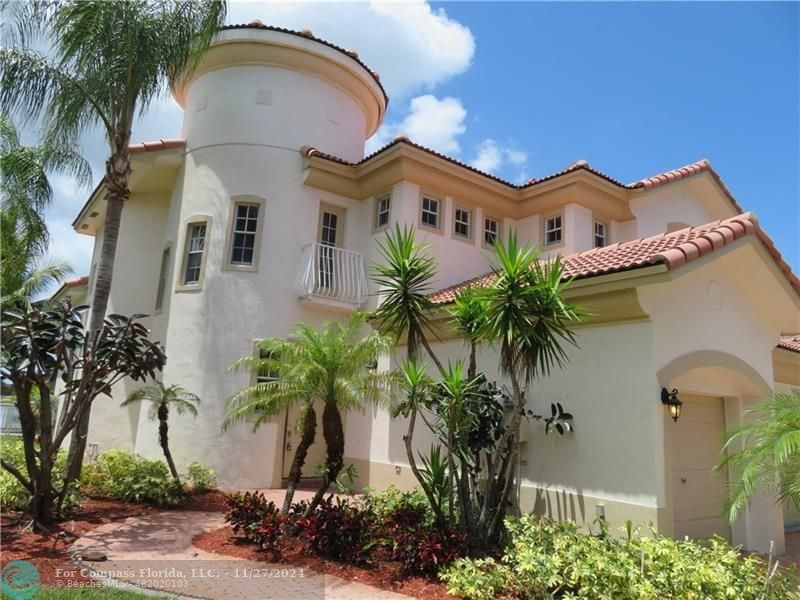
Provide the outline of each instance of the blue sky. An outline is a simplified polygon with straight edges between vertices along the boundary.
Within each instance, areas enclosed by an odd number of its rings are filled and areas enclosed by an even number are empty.
[[[754,211],[796,271],[800,270],[799,90],[800,86],[800,3],[710,3],[476,3],[301,3],[231,2],[229,23],[260,21],[295,29],[309,28],[318,36],[356,51],[366,63],[379,72],[392,100],[383,127],[366,145],[370,152],[402,132],[418,142],[515,182],[546,175],[582,158],[619,181],[628,182],[708,157],[745,209]],[[52,234],[51,255],[70,262],[78,274],[88,273],[93,240],[73,233],[70,224],[88,194],[62,178],[55,178],[56,201],[47,218]],[[163,98],[134,127],[133,142],[180,136],[181,111],[170,98]],[[98,131],[83,140],[83,151],[93,164],[96,180],[101,176],[107,149]]]
[[[527,152],[530,176],[542,176],[582,158],[624,183],[707,157],[746,210],[755,210],[765,228],[798,272],[800,265],[800,131],[798,3],[719,3],[448,3],[443,5],[450,17],[468,25],[476,40],[476,51],[469,71],[446,82],[436,92],[461,98],[473,117],[465,135],[514,142]]]

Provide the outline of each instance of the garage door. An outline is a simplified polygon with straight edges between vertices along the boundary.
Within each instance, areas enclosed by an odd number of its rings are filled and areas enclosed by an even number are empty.
[[[672,484],[674,508],[674,536],[679,539],[685,536],[696,539],[704,539],[716,534],[730,540],[730,528],[727,521],[722,515],[727,494],[726,489],[727,478],[724,473],[715,473],[711,470],[718,460],[721,441],[725,430],[724,402],[722,398],[689,395],[681,393],[680,398],[684,403],[681,416],[677,423],[670,423],[672,434]]]

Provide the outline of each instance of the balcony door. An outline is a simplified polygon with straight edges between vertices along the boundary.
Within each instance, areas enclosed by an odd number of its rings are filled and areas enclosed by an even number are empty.
[[[322,203],[320,209],[317,241],[319,245],[318,263],[320,287],[331,288],[336,285],[337,271],[337,257],[336,248],[341,248],[344,235],[345,209]]]

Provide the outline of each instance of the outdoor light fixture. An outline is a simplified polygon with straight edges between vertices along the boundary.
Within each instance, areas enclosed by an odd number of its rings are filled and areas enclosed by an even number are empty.
[[[678,397],[677,389],[673,389],[670,393],[666,388],[662,388],[661,393],[661,402],[668,407],[670,417],[672,418],[674,422],[677,422],[681,414],[681,409],[683,402]]]

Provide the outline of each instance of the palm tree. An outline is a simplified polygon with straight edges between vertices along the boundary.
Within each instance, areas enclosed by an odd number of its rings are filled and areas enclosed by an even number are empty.
[[[109,150],[104,181],[107,190],[103,245],[96,275],[90,330],[95,331],[102,327],[109,297],[123,204],[130,197],[129,182],[131,167],[129,147],[134,117],[146,111],[151,104],[165,94],[170,84],[187,76],[196,68],[226,16],[226,2],[212,0],[159,0],[120,2],[100,0],[68,0],[59,2],[6,3],[5,11],[15,25],[21,47],[0,48],[0,105],[4,110],[21,112],[28,121],[42,117],[47,130],[62,140],[75,140],[81,134],[98,125],[105,135]],[[25,44],[39,37],[52,48],[52,59],[38,52]]]
[[[71,146],[49,139],[36,146],[21,145],[16,127],[6,113],[0,114],[0,241],[2,249],[0,260],[0,301],[3,307],[14,305],[28,306],[31,299],[55,282],[63,280],[71,271],[67,265],[42,260],[48,246],[48,233],[44,218],[44,212],[52,202],[53,191],[48,179],[48,173],[61,173],[74,177],[81,186],[87,185],[92,177],[89,165]]]
[[[571,281],[565,278],[560,258],[544,261],[539,260],[537,250],[518,245],[516,233],[512,231],[506,241],[498,240],[495,245],[496,257],[493,267],[495,279],[492,285],[481,292],[486,305],[483,339],[499,344],[501,373],[510,379],[515,407],[514,413],[499,446],[511,450],[498,453],[488,471],[504,484],[496,497],[492,493],[484,503],[479,517],[478,530],[484,532],[484,545],[496,537],[505,511],[495,508],[506,506],[510,493],[514,466],[518,460],[520,423],[526,409],[526,399],[523,384],[530,384],[536,377],[547,376],[553,367],[562,367],[568,362],[564,344],[576,346],[575,337],[571,327],[583,318],[583,311],[564,300],[563,295]]]
[[[141,387],[130,395],[125,401],[121,403],[121,407],[126,407],[136,402],[147,401],[151,403],[148,415],[151,420],[159,420],[159,442],[176,485],[180,488],[181,482],[168,443],[168,421],[171,408],[179,415],[186,414],[197,417],[197,406],[201,398],[178,385],[165,386],[161,381],[156,381],[151,384]]]
[[[338,477],[344,465],[344,435],[341,411],[364,407],[365,402],[386,403],[386,385],[389,375],[377,373],[367,367],[390,349],[390,340],[376,331],[359,337],[367,317],[362,313],[356,313],[344,324],[333,322],[323,324],[320,328],[298,323],[290,340],[271,338],[257,344],[261,357],[244,357],[234,363],[233,369],[245,369],[256,375],[270,373],[274,379],[247,386],[229,400],[223,428],[254,418],[254,429],[294,405],[300,405],[302,436],[291,467],[283,509],[287,513],[309,449],[314,440],[316,423],[315,403],[323,403],[322,425],[327,452],[321,485],[307,509],[313,510],[329,487]]]
[[[222,0],[161,0],[110,2],[103,0],[63,0],[59,2],[36,1],[3,3],[6,21],[14,24],[19,43],[13,47],[0,49],[0,109],[21,112],[28,122],[42,117],[46,130],[56,139],[71,140],[99,125],[109,146],[104,183],[106,190],[106,211],[101,252],[95,277],[89,325],[90,331],[98,331],[103,325],[111,288],[115,256],[124,202],[130,197],[129,180],[131,171],[130,144],[134,117],[145,112],[152,103],[164,95],[170,85],[190,75],[197,66],[225,18],[227,4]],[[73,437],[68,458],[70,479],[77,479],[80,473],[91,411],[86,411]],[[50,48],[52,58],[30,48],[30,41],[42,38],[42,46]]]
[[[723,453],[727,452],[720,461],[715,470],[731,467],[734,478],[731,487],[730,500],[727,506],[729,521],[734,522],[750,502],[755,494],[764,489],[776,489],[779,502],[790,502],[800,510],[800,394],[791,392],[775,392],[742,414],[744,424],[729,434],[722,448]],[[742,448],[734,450],[740,443]]]

